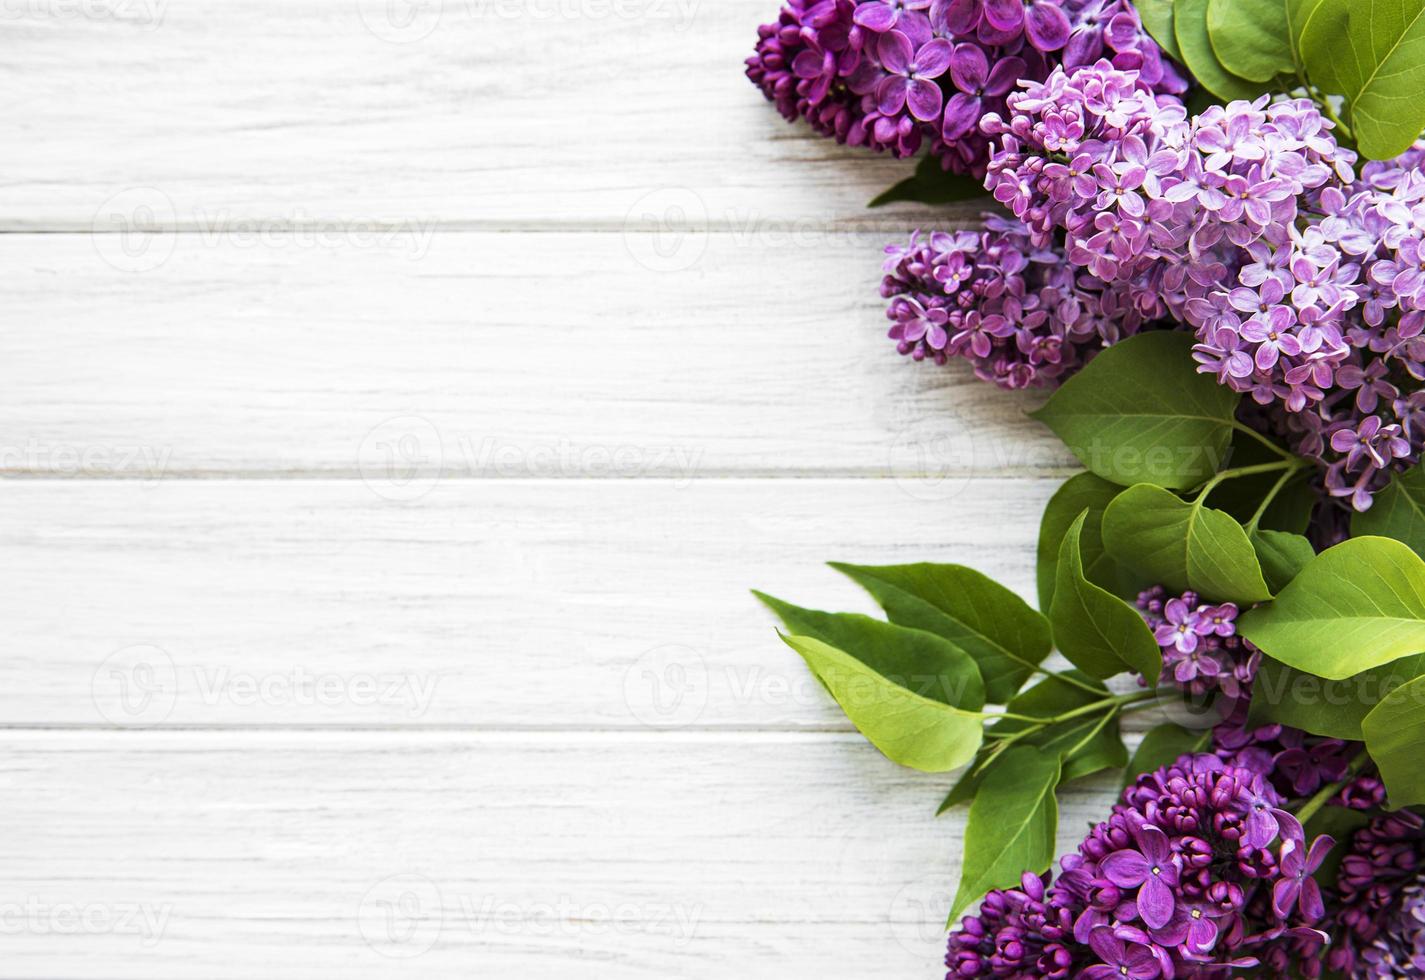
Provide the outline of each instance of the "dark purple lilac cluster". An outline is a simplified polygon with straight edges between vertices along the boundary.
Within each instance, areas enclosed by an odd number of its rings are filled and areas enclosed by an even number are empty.
[[[949,942],[947,977],[990,977],[1106,980],[1172,978],[1226,978],[1240,970],[1261,967],[1274,974],[1279,957],[1317,958],[1328,938],[1312,925],[1325,915],[1321,895],[1312,877],[1331,845],[1328,837],[1308,844],[1300,822],[1283,808],[1285,800],[1260,772],[1227,763],[1218,755],[1184,756],[1173,765],[1144,776],[1126,790],[1107,821],[1094,828],[1075,854],[1062,858],[1060,876],[1051,883],[1026,873],[1020,888],[991,892],[976,915],[965,918]]]
[[[1166,677],[1194,697],[1199,699],[1218,691],[1231,705],[1248,700],[1262,654],[1237,634],[1238,607],[1233,603],[1211,604],[1202,602],[1196,593],[1189,592],[1171,597],[1163,586],[1156,586],[1139,594],[1137,603],[1163,652]]]
[[[1336,941],[1325,957],[1329,970],[1358,980],[1381,980],[1425,976],[1425,821],[1408,810],[1376,818],[1352,838],[1340,868],[1326,923]]]
[[[1393,162],[1368,164],[1356,179],[1356,155],[1335,142],[1330,121],[1308,100],[1236,102],[1189,117],[1179,101],[1161,96],[1137,74],[1103,61],[1071,73],[1059,71],[1008,96],[1006,113],[986,116],[981,129],[998,140],[986,181],[994,196],[1028,226],[1035,247],[1050,247],[1062,236],[1069,261],[1130,294],[1144,317],[1181,319],[1196,332],[1201,369],[1273,410],[1297,452],[1322,462],[1326,492],[1364,510],[1392,472],[1418,463],[1425,435],[1425,249],[1425,177],[1416,170],[1424,149]]]
[[[943,364],[950,358],[966,358],[980,378],[1011,389],[1051,385],[1078,368],[1094,353],[1138,331],[1144,319],[1123,294],[1066,263],[1060,250],[1035,247],[1022,224],[987,214],[983,230],[915,234],[907,244],[889,246],[881,294],[889,300],[890,335],[902,354]]]
[[[1071,69],[1107,58],[1120,68],[1137,71],[1144,82],[1165,93],[1183,93],[1187,86],[1145,31],[1130,0],[789,0],[777,22],[760,27],[756,52],[747,62],[747,75],[788,120],[807,119],[816,130],[841,142],[908,157],[928,142],[947,170],[983,176],[991,147],[978,125],[983,114],[1003,110],[1005,97],[1020,79],[1043,79],[1058,65]]]

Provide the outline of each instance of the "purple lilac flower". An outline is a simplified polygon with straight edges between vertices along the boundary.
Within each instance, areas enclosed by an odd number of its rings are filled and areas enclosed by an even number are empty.
[[[911,157],[928,141],[947,170],[983,176],[991,146],[977,126],[983,113],[1004,111],[1006,95],[1019,78],[1042,79],[1070,53],[1086,65],[1085,52],[1139,72],[1145,83],[1166,94],[1182,94],[1188,86],[1144,29],[1130,0],[788,0],[775,23],[761,26],[755,53],[747,62],[747,75],[788,120],[805,119],[819,132],[843,143]]]
[[[1228,701],[1229,714],[1237,703],[1245,703],[1261,659],[1260,651],[1237,635],[1236,619],[1240,610],[1232,603],[1217,605],[1205,603],[1193,592],[1170,598],[1165,587],[1157,586],[1139,594],[1137,604],[1164,653],[1165,677],[1198,699],[1219,691]]]
[[[1330,912],[1323,925],[1337,940],[1324,956],[1327,968],[1352,980],[1382,980],[1425,975],[1425,825],[1417,815],[1406,811],[1377,817],[1351,838],[1328,903]]]
[[[1260,846],[1251,842],[1247,826],[1252,813],[1254,785],[1278,810],[1285,802],[1257,772],[1232,765],[1219,755],[1187,756],[1129,786],[1107,820],[1094,828],[1076,852],[1061,859],[1061,873],[1053,883],[1026,873],[1019,888],[990,892],[977,914],[965,918],[949,940],[947,980],[959,977],[1055,978],[1176,978],[1180,980],[1214,980],[1261,965],[1269,976],[1289,976],[1272,958],[1282,956],[1318,956],[1328,937],[1313,928],[1302,906],[1304,892],[1299,886],[1294,905],[1278,915],[1272,897],[1294,865],[1293,853],[1319,853],[1330,844],[1327,837],[1307,848],[1298,822],[1282,821],[1284,831]]]
[[[1057,70],[1042,82],[1028,81],[1007,99],[1007,113],[987,115],[980,128],[999,142],[990,163],[987,187],[1026,224],[1038,246],[1063,239],[1069,261],[1130,293],[1144,317],[1183,320],[1196,332],[1199,368],[1269,409],[1271,424],[1299,454],[1320,461],[1325,492],[1364,511],[1392,473],[1418,463],[1425,444],[1425,234],[1425,175],[1418,169],[1425,146],[1394,161],[1367,163],[1356,178],[1354,153],[1336,145],[1329,122],[1309,100],[1234,102],[1189,119],[1177,100],[1165,98],[1136,73],[1102,61],[1074,71]]]
[[[1034,248],[1024,227],[998,216],[986,216],[984,231],[916,234],[907,245],[889,247],[881,295],[890,300],[887,315],[893,324],[889,334],[902,354],[943,364],[951,358],[969,359],[979,377],[1011,389],[1048,385],[1076,369],[1099,350],[1141,329],[1143,318],[1120,294],[1075,271],[1054,248]]]

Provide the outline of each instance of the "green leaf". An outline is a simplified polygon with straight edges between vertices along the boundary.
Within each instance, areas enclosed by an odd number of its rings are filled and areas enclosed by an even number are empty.
[[[932,633],[946,639],[974,659],[984,682],[985,699],[990,703],[1004,703],[1013,697],[1053,648],[1049,622],[1014,593],[975,570],[955,565],[925,564],[875,567],[831,563],[832,567],[852,578],[873,596],[894,624]]]
[[[1281,592],[1315,557],[1316,553],[1309,540],[1302,535],[1279,531],[1258,529],[1250,537],[1267,584],[1275,592]]]
[[[1311,83],[1326,93],[1340,95],[1345,91],[1337,69],[1343,43],[1349,31],[1350,6],[1356,0],[1297,0],[1288,10],[1288,18],[1297,37],[1297,52],[1302,69]]]
[[[1119,735],[1117,718],[1103,725],[1103,713],[1094,713],[1053,725],[1024,736],[1014,744],[1031,746],[1043,753],[1059,756],[1063,766],[1060,782],[1064,783],[1110,768],[1121,767],[1127,761],[1127,752]],[[1027,717],[1054,717],[1111,697],[1106,686],[1075,669],[1065,675],[1096,689],[1092,692],[1065,680],[1063,675],[1052,675],[1021,693],[1007,704],[1006,712]],[[982,747],[974,762],[944,800],[936,815],[973,797],[989,771],[1003,761],[1003,755],[996,755],[993,743]],[[1031,723],[1012,718],[1001,718],[992,725],[996,736],[1012,735],[1032,727]]]
[[[1183,62],[1199,83],[1224,100],[1252,100],[1267,90],[1263,86],[1233,74],[1222,65],[1213,49],[1207,19],[1210,0],[1176,0],[1174,7],[1174,31]]]
[[[1103,520],[1103,540],[1112,558],[1136,570],[1151,582],[1160,583],[1177,593],[1190,589],[1215,602],[1234,602],[1245,606],[1271,598],[1254,548],[1242,526],[1226,513],[1182,500],[1170,491],[1142,483],[1125,491],[1108,507]]]
[[[1029,747],[1016,747],[1006,752],[1004,761],[982,782],[971,806],[965,836],[965,861],[959,886],[950,917],[952,921],[988,891],[1017,884],[1024,872],[1043,873],[1054,859],[1058,809],[1054,791],[1061,775],[1058,759]]]
[[[1286,0],[1285,7],[1287,26],[1287,36],[1294,63],[1299,70],[1304,70],[1305,65],[1302,50],[1302,41],[1303,35],[1311,19],[1322,6],[1325,0]]]
[[[1342,680],[1328,680],[1300,671],[1269,658],[1263,658],[1253,689],[1249,725],[1256,727],[1271,723],[1283,724],[1324,737],[1360,741],[1363,737],[1363,721],[1370,712],[1395,689],[1425,674],[1425,654],[1415,654]]]
[[[1317,556],[1271,604],[1245,612],[1239,620],[1239,632],[1272,658],[1308,673],[1337,681],[1425,650],[1425,562],[1405,545],[1387,538],[1365,537],[1349,540]]]
[[[1425,767],[1420,764],[1425,755],[1425,676],[1398,688],[1367,715],[1362,725],[1367,749],[1385,782],[1391,806],[1395,809],[1425,804]]]
[[[1187,489],[1201,484],[1215,473],[1225,458],[1231,439],[1239,396],[1216,382],[1212,376],[1197,373],[1191,354],[1193,337],[1175,332],[1159,331],[1136,335],[1106,350],[1070,379],[1033,416],[1048,425],[1089,470],[1108,481],[1122,485],[1149,483],[1173,489]]]
[[[950,173],[944,170],[938,157],[929,154],[920,161],[913,176],[902,181],[880,194],[869,203],[868,207],[875,208],[894,202],[914,202],[933,205],[953,203],[983,197],[988,193],[982,182],[967,175]]]
[[[1142,674],[1151,686],[1157,683],[1162,667],[1161,651],[1144,620],[1133,607],[1087,580],[1083,574],[1080,539],[1087,516],[1085,511],[1071,526],[1062,543],[1051,617],[1055,640],[1061,652],[1078,667],[1094,677],[1107,678],[1128,670]]]
[[[1174,0],[1134,0],[1141,22],[1149,34],[1167,54],[1177,61],[1181,61],[1182,57],[1174,31]]]
[[[1353,536],[1372,535],[1392,538],[1406,544],[1419,555],[1425,558],[1425,467],[1418,466],[1404,473],[1396,474],[1386,488],[1376,493],[1371,510],[1355,514],[1352,521]]]
[[[1425,88],[1425,0],[1327,0],[1307,28],[1302,48],[1313,81],[1322,75],[1348,103],[1350,122],[1359,151],[1369,159],[1390,159],[1405,151],[1418,139],[1425,126],[1425,102],[1419,95]],[[1346,30],[1340,33],[1343,12]]]
[[[1228,71],[1244,79],[1259,82],[1270,82],[1279,75],[1290,75],[1296,70],[1290,41],[1285,0],[1210,0],[1207,13],[1207,26],[1213,50],[1220,64]]]
[[[1103,513],[1122,488],[1091,473],[1081,473],[1069,479],[1052,497],[1042,517],[1038,540],[1036,575],[1040,610],[1050,610],[1056,581],[1059,551],[1065,534],[1080,513],[1088,512],[1081,539],[1081,553],[1086,576],[1090,581],[1118,594],[1123,573],[1105,551],[1101,531]]]
[[[1173,723],[1165,723],[1148,731],[1128,764],[1123,785],[1128,785],[1134,782],[1142,775],[1156,770],[1174,762],[1183,755],[1204,752],[1211,741],[1211,730],[1191,731]]]
[[[926,772],[949,772],[972,760],[982,740],[982,715],[960,709],[923,697],[888,680],[848,653],[811,637],[783,636],[784,642],[797,651],[839,704],[859,731],[893,762]]]
[[[916,694],[952,706],[976,712],[986,704],[984,684],[974,660],[959,646],[937,635],[854,614],[834,614],[804,609],[755,591],[755,595],[781,618],[791,634],[817,639],[851,655],[882,677]]]

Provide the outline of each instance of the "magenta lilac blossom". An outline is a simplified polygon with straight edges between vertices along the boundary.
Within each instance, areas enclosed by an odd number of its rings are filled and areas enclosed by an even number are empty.
[[[747,61],[747,75],[788,120],[805,119],[819,132],[840,142],[906,157],[929,145],[947,170],[983,176],[991,146],[977,127],[982,114],[1004,110],[1006,96],[1020,79],[1043,79],[1059,64],[1082,65],[1101,57],[1120,67],[1137,71],[1145,83],[1164,93],[1182,94],[1188,87],[1143,28],[1133,5],[1125,0],[789,0],[775,23],[761,26],[755,54]]]
[[[1126,790],[1107,821],[1094,828],[1075,853],[1062,858],[1060,876],[1051,883],[1026,873],[1019,888],[990,892],[977,915],[966,917],[949,939],[947,978],[992,977],[1069,979],[1077,977],[1200,980],[1233,976],[1236,971],[1262,967],[1266,976],[1290,976],[1273,962],[1274,950],[1299,958],[1319,956],[1327,936],[1314,927],[1317,909],[1301,880],[1296,854],[1304,855],[1305,868],[1331,845],[1328,837],[1308,845],[1300,824],[1281,808],[1286,802],[1261,773],[1227,763],[1218,755],[1184,756],[1173,765],[1144,776]],[[1252,817],[1264,800],[1272,815],[1272,832],[1264,839],[1251,830]]]
[[[969,361],[980,378],[1011,389],[1051,385],[1078,368],[1096,352],[1139,330],[1144,319],[1123,295],[1071,266],[1058,249],[1034,246],[1026,229],[1014,221],[991,215],[984,218],[984,230],[915,234],[907,244],[888,247],[882,293],[889,301],[890,336],[902,354],[943,364],[953,357]]]
[[[1129,292],[1144,317],[1181,320],[1197,333],[1200,369],[1270,410],[1271,423],[1299,454],[1320,461],[1325,491],[1364,511],[1393,472],[1415,465],[1425,447],[1425,336],[1425,177],[1418,170],[1422,150],[1392,162],[1367,164],[1356,177],[1356,154],[1336,144],[1330,121],[1308,100],[1233,102],[1190,119],[1178,100],[1165,98],[1135,72],[1102,62],[1070,72],[1062,69],[1008,96],[1006,113],[986,116],[980,129],[998,141],[986,182],[995,197],[1026,224],[1036,245],[1047,246],[1062,236],[1069,261]]]

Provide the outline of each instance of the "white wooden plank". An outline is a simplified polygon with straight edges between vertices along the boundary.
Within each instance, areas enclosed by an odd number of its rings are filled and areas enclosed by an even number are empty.
[[[121,725],[456,726],[465,728],[850,729],[840,712],[773,632],[774,620],[747,592],[752,586],[814,608],[872,612],[875,608],[857,586],[821,564],[829,559],[874,564],[937,560],[972,565],[1032,598],[1034,542],[1041,510],[1058,481],[1022,479],[936,484],[888,480],[571,481],[454,481],[437,484],[417,502],[393,503],[358,481],[0,481],[0,546],[6,569],[0,603],[8,656],[0,659],[0,719],[11,725]]]
[[[84,978],[253,977],[300,980],[377,977],[662,978],[693,980],[933,976],[943,952],[940,936],[962,846],[963,815],[932,816],[945,780],[899,770],[852,736],[592,734],[588,735],[393,733],[128,733],[7,732],[0,736],[0,865],[0,921],[5,951],[0,976]],[[1061,820],[1063,849],[1107,809],[1105,782],[1069,788]]]
[[[341,238],[304,244],[185,234],[129,255],[109,236],[0,235],[0,310],[0,473],[154,479],[162,476],[385,473],[490,477],[693,477],[727,475],[913,475],[958,481],[968,474],[1064,472],[1073,462],[1047,430],[1024,416],[1043,396],[1003,392],[973,378],[964,364],[940,368],[899,357],[885,335],[884,305],[877,293],[884,234],[822,234],[800,239],[727,234],[700,238],[690,265],[659,266],[653,235],[457,233],[408,242]]]
[[[775,17],[776,0],[245,0],[71,2],[9,4],[0,28],[6,56],[0,70],[7,96],[0,108],[0,141],[6,148],[5,180],[0,181],[0,228],[88,230],[102,211],[185,228],[230,227],[251,221],[282,228],[370,221],[399,226],[530,227],[736,227],[836,222],[903,228],[910,218],[865,213],[869,197],[908,174],[909,165],[836,145],[785,123],[741,74],[760,22]]]

